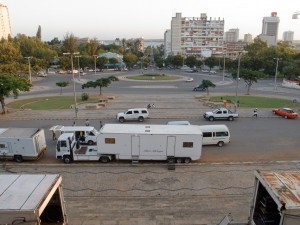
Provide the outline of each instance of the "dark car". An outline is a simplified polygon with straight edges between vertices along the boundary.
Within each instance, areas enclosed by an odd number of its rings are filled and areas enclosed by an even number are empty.
[[[195,91],[206,91],[206,88],[202,85],[200,85],[196,87],[192,90]]]

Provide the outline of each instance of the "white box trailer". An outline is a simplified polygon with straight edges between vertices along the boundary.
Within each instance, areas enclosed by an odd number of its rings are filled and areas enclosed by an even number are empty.
[[[58,125],[51,127],[49,130],[53,132],[58,133],[58,135],[60,135],[64,133],[74,133],[75,137],[75,139],[80,141],[81,143],[85,143],[89,145],[95,145],[96,143],[97,137],[99,134],[99,133],[94,127],[90,126],[67,126]]]
[[[30,225],[51,224],[66,225],[68,224],[62,189],[62,176],[55,174],[34,174],[36,175],[28,174],[5,174],[0,176],[0,224],[25,224]]]
[[[45,134],[43,129],[33,128],[0,128],[0,159],[12,159],[17,162],[21,162],[24,160],[36,160],[40,158],[43,154],[46,149],[46,143]]]
[[[267,172],[263,172],[255,171],[255,186],[254,195],[250,212],[250,217],[249,225],[300,225],[300,171],[289,171]]]
[[[97,139],[97,146],[102,158],[106,156],[108,161],[112,158],[123,160],[167,160],[171,162],[175,160],[178,162],[189,162],[192,160],[196,160],[200,159],[202,146],[202,133],[199,126],[165,125],[151,125],[129,124],[107,124],[103,126]]]

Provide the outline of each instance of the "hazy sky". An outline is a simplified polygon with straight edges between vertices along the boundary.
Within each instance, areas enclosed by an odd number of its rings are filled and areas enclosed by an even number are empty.
[[[19,33],[31,36],[35,36],[39,25],[41,25],[42,31],[42,39],[47,42],[57,36],[61,41],[67,33],[72,34],[78,37],[85,37],[96,38],[99,40],[113,40],[117,38],[136,38],[143,37],[146,39],[163,39],[164,33],[166,29],[170,29],[171,20],[176,12],[181,12],[183,17],[200,17],[200,13],[206,13],[208,17],[225,19],[225,32],[232,28],[239,28],[240,32],[240,38],[243,38],[244,34],[249,33],[255,37],[261,33],[263,17],[271,15],[271,12],[277,12],[277,16],[280,17],[279,31],[278,38],[282,40],[282,33],[289,30],[294,31],[294,39],[300,40],[300,19],[292,19],[292,16],[295,11],[300,11],[300,0],[81,0],[0,0],[4,4],[8,6],[11,26],[13,36]]]

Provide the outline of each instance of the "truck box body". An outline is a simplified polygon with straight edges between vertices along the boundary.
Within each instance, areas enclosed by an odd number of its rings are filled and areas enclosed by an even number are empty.
[[[0,157],[6,159],[14,159],[19,162],[25,160],[34,160],[39,158],[43,153],[46,149],[46,143],[45,134],[43,129],[33,128],[4,128],[0,130]]]
[[[30,225],[45,224],[53,224],[64,225],[68,224],[65,208],[62,189],[62,176],[55,174],[34,174],[36,175],[28,174],[8,174],[0,175],[0,224],[26,224]]]
[[[94,127],[90,126],[65,126],[57,125],[52,127],[48,130],[58,133],[60,135],[64,133],[74,133],[75,135],[75,139],[80,141],[82,143],[86,143],[90,145],[92,145],[96,144],[97,137],[99,133]]]
[[[198,126],[188,126],[176,125],[172,126],[168,125],[150,125],[128,124],[106,124],[101,128],[97,141],[98,150],[101,155],[113,155],[118,159],[122,159],[131,160],[135,159],[144,160],[167,160],[168,157],[183,158],[187,158],[193,160],[197,160],[201,157],[202,141],[202,133]]]
[[[253,200],[252,205],[250,212],[250,219],[249,224],[252,225],[270,224],[275,225],[300,225],[300,171],[290,171],[268,172],[263,172],[255,171],[255,187]]]

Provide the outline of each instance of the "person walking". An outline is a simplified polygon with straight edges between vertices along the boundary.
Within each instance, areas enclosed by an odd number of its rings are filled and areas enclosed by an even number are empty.
[[[254,110],[253,117],[257,118],[258,114],[258,109],[256,107]]]
[[[87,126],[89,126],[89,121],[90,120],[86,119],[85,124]]]
[[[74,121],[72,126],[76,126],[76,121]]]
[[[102,121],[100,121],[100,130],[103,126]]]
[[[52,131],[52,136],[53,140],[57,140],[56,133],[53,129]]]

